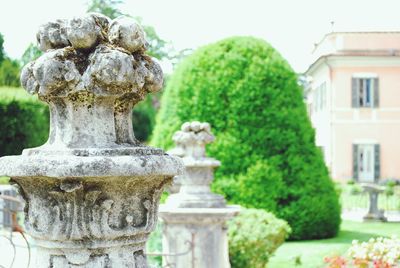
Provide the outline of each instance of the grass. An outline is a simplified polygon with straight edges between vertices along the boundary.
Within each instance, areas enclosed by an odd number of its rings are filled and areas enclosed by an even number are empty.
[[[14,99],[33,100],[37,100],[37,96],[33,96],[31,95],[23,89],[19,87],[0,87],[0,98],[3,99]]]
[[[355,209],[360,208],[367,208],[369,203],[369,198],[368,194],[363,192],[361,186],[357,185],[341,185],[341,199],[342,209],[347,210]],[[388,196],[385,192],[380,194],[378,200],[378,207],[387,211],[395,211],[400,209],[400,185],[393,188],[393,194]]]
[[[324,267],[323,259],[328,256],[329,257],[341,255],[345,256],[348,248],[350,247],[353,240],[366,241],[372,237],[398,235],[400,235],[400,223],[368,223],[343,221],[339,234],[337,237],[329,239],[308,241],[294,242],[286,242],[276,251],[275,256],[270,259],[268,266],[268,268],[298,268],[317,268]]]
[[[9,177],[1,176],[0,177],[0,185],[8,184],[9,182]]]

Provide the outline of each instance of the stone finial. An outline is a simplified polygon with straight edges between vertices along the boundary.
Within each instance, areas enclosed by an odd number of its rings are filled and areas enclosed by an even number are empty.
[[[45,54],[35,61],[28,64],[22,69],[21,81],[24,88],[31,94],[38,93],[40,97],[71,96],[78,92],[85,92],[101,96],[113,95],[117,97],[123,97],[123,95],[130,94],[130,99],[137,102],[142,99],[147,92],[153,92],[161,89],[163,81],[161,68],[155,61],[145,54],[147,44],[145,40],[144,31],[134,19],[126,17],[119,17],[112,21],[101,14],[92,13],[85,16],[74,18],[70,20],[59,20],[42,25],[37,34],[37,38],[40,48]]]
[[[214,178],[214,169],[220,165],[219,161],[206,155],[205,148],[207,144],[213,142],[215,138],[208,123],[190,122],[183,124],[180,131],[177,131],[173,137],[176,147],[171,152],[181,157],[185,166],[185,173],[174,178],[173,190],[167,199],[165,204],[160,207],[160,216],[164,223],[163,228],[163,250],[168,253],[163,258],[164,266],[173,263],[176,268],[188,267],[188,262],[194,267],[204,268],[215,267],[230,268],[228,246],[225,222],[239,212],[240,207],[227,205],[223,196],[211,192],[210,185]],[[191,254],[177,256],[176,253],[188,251],[187,242],[191,242]]]
[[[176,144],[178,148],[183,148],[183,156],[191,157],[196,158],[205,157],[205,149],[206,145],[214,141],[215,137],[212,135],[211,130],[209,123],[201,123],[197,121],[192,122],[187,122],[182,125],[181,130],[176,132],[173,136],[173,140]]]
[[[185,167],[185,173],[174,180],[178,183],[175,186],[177,193],[171,194],[167,200],[166,205],[173,207],[189,207],[193,208],[210,207],[226,207],[226,202],[222,196],[211,192],[210,185],[214,178],[214,169],[221,165],[218,160],[206,156],[206,145],[214,141],[215,137],[211,132],[211,128],[209,123],[203,123],[196,121],[192,122],[187,122],[182,125],[181,130],[172,135],[177,147],[171,152],[175,155],[179,155],[183,160]]]
[[[76,267],[97,268],[148,267],[145,254],[145,244],[156,223],[160,196],[165,186],[171,182],[173,177],[182,173],[183,166],[180,159],[166,154],[160,149],[145,146],[136,140],[132,128],[132,107],[150,92],[159,90],[163,82],[163,75],[160,66],[146,54],[146,44],[144,32],[134,20],[124,17],[112,20],[102,15],[93,13],[69,20],[60,20],[42,25],[37,35],[40,48],[45,52],[41,57],[25,66],[21,75],[21,81],[27,91],[38,96],[50,106],[50,131],[48,141],[40,147],[24,150],[22,155],[0,157],[0,175],[11,176],[11,182],[17,185],[26,203],[25,212],[25,229],[35,241],[37,255],[36,268],[57,268]]]
[[[127,17],[119,17],[112,20],[101,14],[91,13],[68,20],[59,20],[42,25],[37,34],[37,38],[40,49],[45,53],[36,60],[27,64],[23,69],[21,75],[21,82],[24,88],[31,94],[38,94],[39,98],[47,102],[50,107],[51,118],[50,137],[46,145],[42,147],[42,151],[54,144],[59,148],[75,150],[74,153],[87,154],[88,152],[75,152],[79,148],[111,148],[136,146],[140,143],[135,139],[132,128],[131,111],[134,105],[145,97],[147,93],[161,90],[163,82],[163,73],[158,63],[146,54],[147,44],[144,31],[134,19]],[[38,153],[38,150],[29,150],[24,153]],[[104,125],[104,121],[112,122]]]

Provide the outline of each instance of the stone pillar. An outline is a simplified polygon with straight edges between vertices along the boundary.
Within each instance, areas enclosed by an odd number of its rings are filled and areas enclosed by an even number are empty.
[[[378,205],[378,195],[384,191],[384,189],[375,184],[363,183],[361,185],[365,192],[369,193],[369,205],[367,214],[363,217],[364,222],[365,221],[383,221],[383,222],[387,221],[386,217],[384,216],[384,212],[383,210],[379,210]]]
[[[157,91],[162,87],[163,75],[159,65],[145,53],[147,45],[142,28],[131,18],[120,17],[112,21],[103,15],[93,13],[79,18],[50,22],[40,27],[37,37],[41,49],[44,53],[41,57],[25,66],[21,75],[21,82],[25,89],[47,103],[50,109],[50,132],[48,141],[40,147],[24,150],[21,156],[7,156],[0,159],[0,173],[11,177],[11,182],[17,185],[26,203],[25,212],[25,224],[27,232],[35,239],[38,253],[37,268],[92,267],[101,268],[148,267],[144,251],[147,238],[156,225],[160,193],[173,177],[184,170],[179,159],[165,154],[162,150],[149,147],[139,143],[134,137],[131,114],[132,107],[144,98],[147,93]]]
[[[178,193],[172,194],[167,199],[166,204],[161,206],[159,215],[163,222],[163,251],[169,254],[163,258],[164,265],[173,265],[170,267],[183,268],[229,268],[228,243],[225,222],[239,212],[239,206],[227,206],[223,197],[211,192],[210,185],[213,179],[214,169],[219,166],[220,162],[212,158],[206,157],[205,146],[214,140],[208,123],[193,122],[183,124],[181,130],[175,133],[173,139],[183,151],[182,157],[186,170],[184,174],[180,176],[181,187]]]
[[[185,152],[184,153],[183,145],[180,141],[179,139],[175,139],[173,138],[174,141],[176,146],[172,149],[166,152],[168,153],[168,154],[179,157],[183,157]],[[175,176],[173,179],[173,183],[166,188],[167,192],[171,194],[174,194],[179,192],[181,185],[181,176]]]

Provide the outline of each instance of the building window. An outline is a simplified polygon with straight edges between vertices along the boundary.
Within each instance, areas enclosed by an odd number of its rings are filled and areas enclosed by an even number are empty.
[[[360,182],[374,182],[379,179],[380,173],[380,151],[379,144],[353,144],[353,167],[354,179]]]
[[[323,83],[319,86],[320,96],[320,110],[324,109],[326,106],[326,84],[325,82]]]
[[[314,89],[313,101],[314,111],[317,112],[317,111],[322,110],[326,107],[326,94],[327,96],[326,89],[326,82],[324,82]]]
[[[378,83],[378,78],[352,78],[352,107],[367,107],[371,108],[378,107],[378,92],[379,94],[378,88],[379,84]]]

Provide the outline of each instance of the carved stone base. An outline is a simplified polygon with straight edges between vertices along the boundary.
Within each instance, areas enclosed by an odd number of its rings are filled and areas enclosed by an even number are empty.
[[[159,199],[165,185],[172,181],[172,177],[166,169],[158,175],[151,175],[152,163],[156,162],[160,165],[161,159],[168,162],[168,156],[146,156],[141,163],[141,172],[136,172],[136,176],[109,176],[105,177],[89,176],[75,177],[65,176],[50,177],[37,175],[26,177],[13,176],[11,181],[19,190],[26,203],[25,210],[25,224],[26,230],[35,240],[38,250],[37,268],[91,267],[102,268],[120,268],[124,267],[143,268],[147,267],[146,258],[144,254],[145,246],[148,236],[153,230],[156,224],[157,218]],[[70,169],[76,174],[87,174],[85,164],[80,168]],[[47,169],[48,173],[57,172],[57,167],[51,171]],[[113,173],[112,164],[107,171]],[[32,174],[42,172],[32,169]],[[175,166],[170,171],[177,171]],[[138,160],[131,156],[131,160]],[[123,161],[118,163],[123,166]],[[18,168],[13,171],[18,173]],[[130,168],[136,166],[131,164]]]
[[[379,213],[374,214],[368,213],[363,217],[363,221],[366,222],[387,222],[387,218],[384,216],[384,212],[382,211],[377,212]]]
[[[37,250],[39,257],[35,267],[42,268],[46,267],[57,268],[73,268],[77,267],[88,268],[96,267],[101,268],[118,267],[125,268],[148,268],[143,249],[137,250],[137,246],[126,246],[124,247],[106,248],[93,250],[91,251],[83,248],[75,251],[70,251],[38,247]]]
[[[226,221],[235,216],[240,210],[240,206],[230,206],[223,208],[171,208],[165,205],[161,205],[159,215],[163,222],[163,251],[169,254],[163,258],[163,265],[178,268],[209,268],[213,267],[224,268],[230,268],[228,248]]]

